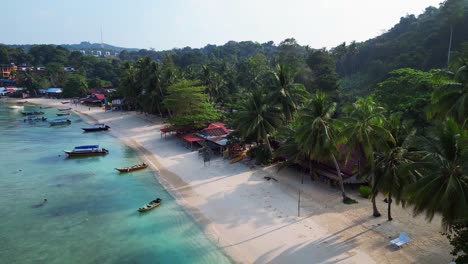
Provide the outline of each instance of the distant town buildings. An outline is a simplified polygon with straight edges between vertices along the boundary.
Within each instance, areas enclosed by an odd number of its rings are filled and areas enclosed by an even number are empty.
[[[96,50],[80,50],[80,52],[84,55],[92,55],[98,57],[103,57],[101,56],[108,57],[113,56],[117,57],[119,54],[120,53],[116,51],[112,51]]]

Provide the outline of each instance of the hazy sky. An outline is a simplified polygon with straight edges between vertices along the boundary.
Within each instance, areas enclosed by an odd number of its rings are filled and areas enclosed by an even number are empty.
[[[314,48],[333,47],[345,41],[363,41],[378,35],[391,27],[407,14],[421,14],[428,5],[438,7],[441,0],[260,0],[120,0],[5,0],[2,4],[2,19],[3,23],[0,43],[13,44],[69,44],[83,41],[100,42],[100,30],[102,26],[104,42],[113,45],[138,48],[153,48],[157,50],[187,47],[202,47],[208,44],[223,44],[230,40],[240,41],[249,40],[264,42],[272,40],[276,43],[293,36],[301,45],[309,45]]]

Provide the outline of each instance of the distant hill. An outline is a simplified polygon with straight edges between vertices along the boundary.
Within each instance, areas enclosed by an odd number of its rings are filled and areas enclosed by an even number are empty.
[[[124,50],[129,51],[137,51],[140,49],[132,48],[127,48],[114,46],[109,44],[93,43],[92,43],[84,41],[78,44],[67,44],[53,45],[56,46],[60,46],[73,51],[78,50],[83,50],[87,51],[94,50],[118,52],[120,52]],[[14,45],[5,45],[7,46],[15,48],[21,48],[27,52],[34,44],[30,44],[22,45],[12,44]]]

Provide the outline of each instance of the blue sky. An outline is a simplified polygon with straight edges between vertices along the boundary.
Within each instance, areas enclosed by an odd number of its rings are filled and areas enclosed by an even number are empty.
[[[156,0],[81,0],[77,1],[61,0],[5,0],[2,6],[2,19],[8,26],[2,27],[2,36],[0,43],[13,44],[71,44],[83,41],[100,42],[100,30],[102,26],[104,42],[113,45],[138,48],[153,48],[158,50],[187,47],[202,47],[208,44],[223,44],[230,40],[240,41],[249,40],[264,42],[272,40],[276,43],[293,36],[301,45],[309,45],[314,48],[333,47],[345,41],[363,41],[376,36],[389,29],[405,14],[421,14],[427,6],[438,6],[442,0],[291,0],[284,1],[272,0]]]

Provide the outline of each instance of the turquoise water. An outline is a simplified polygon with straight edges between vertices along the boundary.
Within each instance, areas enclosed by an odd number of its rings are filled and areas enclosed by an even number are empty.
[[[153,173],[149,170],[120,174],[112,168],[141,163],[132,150],[105,133],[82,133],[80,128],[87,126],[76,114],[68,117],[73,122],[71,126],[49,127],[47,122],[24,123],[20,113],[21,109],[10,109],[8,104],[0,103],[0,210],[1,214],[0,227],[0,263],[229,263],[229,259],[212,243],[205,237],[200,228],[175,201],[156,180]],[[62,150],[85,144],[97,144],[111,151],[109,155],[101,157],[66,158]],[[163,202],[162,206],[141,215],[136,209],[156,197],[162,198]],[[51,118],[59,111],[55,109],[44,109],[45,116]],[[44,198],[48,198],[48,202],[40,206]]]

